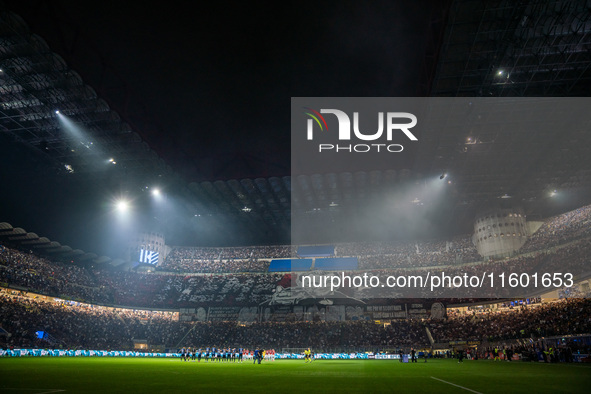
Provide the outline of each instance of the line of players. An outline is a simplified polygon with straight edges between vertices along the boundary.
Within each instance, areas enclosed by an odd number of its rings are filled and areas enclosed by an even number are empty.
[[[268,350],[260,349],[251,350],[240,348],[210,348],[208,347],[204,349],[188,348],[183,348],[179,350],[180,357],[181,361],[195,361],[200,362],[202,359],[206,362],[212,361],[213,362],[235,362],[252,361],[260,364],[262,360],[271,361],[275,361],[275,349]]]

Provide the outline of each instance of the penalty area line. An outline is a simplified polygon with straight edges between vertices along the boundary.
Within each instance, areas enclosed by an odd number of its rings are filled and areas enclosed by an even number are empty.
[[[431,376],[431,378],[447,384],[469,391],[476,394],[483,394],[479,392],[468,388],[463,386],[458,385],[444,380]]]

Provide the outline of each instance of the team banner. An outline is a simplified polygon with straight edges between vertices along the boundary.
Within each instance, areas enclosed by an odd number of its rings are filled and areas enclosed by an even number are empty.
[[[128,357],[151,358],[181,358],[181,353],[146,353],[130,351],[113,351],[91,350],[63,350],[41,349],[0,349],[0,357]],[[400,360],[400,354],[349,353],[314,353],[314,359],[321,360],[365,360],[369,359],[382,360]],[[276,353],[275,359],[304,359],[303,353]],[[582,362],[590,356],[587,354],[574,354],[574,362]],[[544,362],[544,356],[542,352],[538,352],[538,357],[540,362]],[[408,360],[410,356],[405,354],[402,358]],[[419,357],[424,354],[419,352]]]
[[[315,359],[332,360],[342,360],[361,359],[365,360],[369,359],[384,360],[400,359],[400,355],[396,354],[384,354],[362,353],[317,353],[313,355]],[[303,359],[305,355],[297,353],[279,353],[275,355],[277,359]]]
[[[180,353],[147,353],[131,351],[115,351],[93,350],[77,350],[45,349],[0,349],[0,357],[23,357],[27,356],[34,357],[40,357],[44,356],[55,357],[134,357],[159,358],[180,357]]]
[[[131,357],[154,358],[176,358],[180,357],[180,353],[146,353],[131,351],[113,351],[91,350],[61,350],[39,349],[0,349],[0,357],[42,357],[46,356],[51,357]],[[313,356],[317,359],[398,359],[400,355],[384,355],[368,353],[318,353]],[[280,359],[299,359],[304,357],[303,354],[295,353],[283,353],[276,354],[275,358]]]

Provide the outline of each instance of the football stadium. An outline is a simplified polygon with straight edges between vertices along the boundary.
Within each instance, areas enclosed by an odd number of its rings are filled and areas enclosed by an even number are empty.
[[[0,393],[167,393],[182,390],[234,392],[542,392],[583,392],[591,386],[591,2],[587,0],[473,0],[282,3],[86,2],[25,0],[0,2]]]

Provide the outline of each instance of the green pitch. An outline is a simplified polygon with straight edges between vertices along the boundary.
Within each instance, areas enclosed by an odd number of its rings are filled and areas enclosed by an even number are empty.
[[[591,384],[591,364],[548,364],[517,362],[469,361],[459,364],[454,360],[431,360],[427,363],[404,364],[397,361],[383,360],[356,361],[352,360],[319,360],[307,364],[300,360],[280,360],[254,365],[250,362],[240,363],[212,363],[182,362],[177,359],[88,358],[6,358],[0,359],[0,392],[5,394],[16,393],[39,394],[60,393],[142,393],[200,392],[215,393],[238,392],[255,392],[298,393],[321,392],[325,393],[364,392],[460,393],[557,392],[587,392]]]

